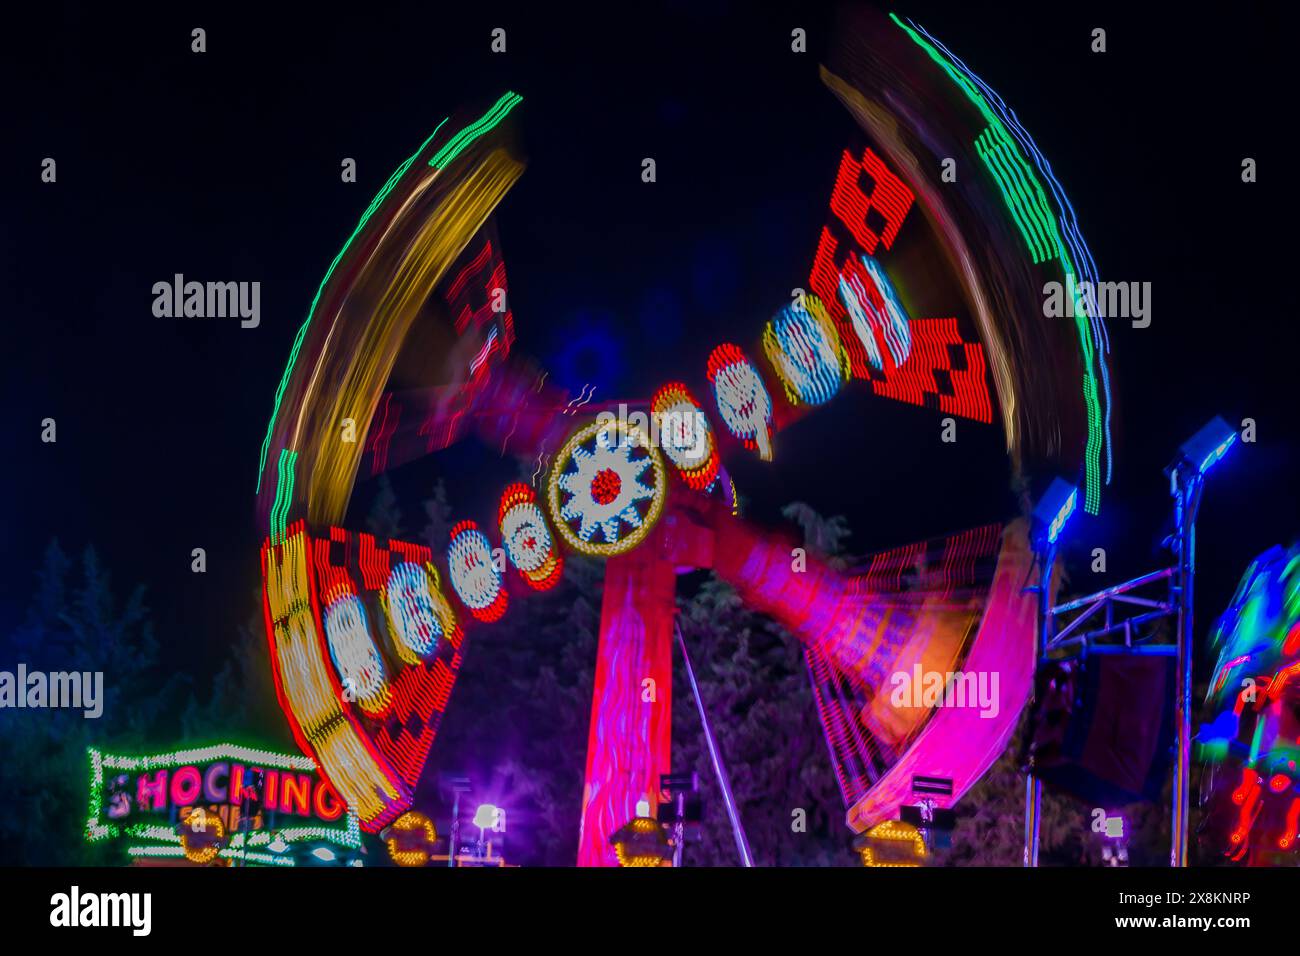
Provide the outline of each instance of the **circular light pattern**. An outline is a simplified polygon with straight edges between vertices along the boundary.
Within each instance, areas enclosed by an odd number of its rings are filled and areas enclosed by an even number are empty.
[[[714,349],[708,360],[708,378],[713,385],[719,413],[730,431],[750,448],[757,448],[763,461],[771,461],[772,402],[758,370],[737,345],[724,343]]]
[[[868,831],[860,852],[864,865],[868,867],[920,867],[927,856],[925,842],[917,828],[904,822],[890,820],[877,824]]]
[[[522,483],[515,483],[506,488],[500,504],[498,520],[506,553],[525,581],[536,590],[547,590],[560,580],[563,564],[561,555],[557,552],[543,512],[536,502],[536,496],[531,487]]]
[[[415,664],[436,656],[439,638],[452,636],[456,630],[455,613],[440,591],[437,572],[431,565],[423,566],[407,560],[394,564],[385,590],[380,593],[381,604],[385,612],[396,652],[404,663]]]
[[[436,839],[436,832],[433,824],[428,817],[417,811],[408,811],[400,816],[390,827],[385,840],[390,858],[400,866],[410,867],[426,865],[430,857],[429,851]]]
[[[676,467],[683,480],[694,490],[702,491],[709,487],[718,474],[719,462],[716,445],[707,419],[701,406],[683,383],[671,382],[661,387],[651,400],[651,413],[658,429],[659,446]]]
[[[342,592],[328,606],[324,615],[324,623],[331,660],[343,685],[344,700],[356,702],[363,712],[372,716],[384,713],[391,704],[391,697],[382,659],[371,635],[364,606],[356,593]]]
[[[608,556],[624,553],[639,544],[659,518],[666,495],[666,477],[662,457],[641,429],[627,421],[597,419],[575,432],[557,455],[548,483],[548,509],[557,529],[569,546],[589,555]]]
[[[663,827],[654,818],[638,816],[610,836],[619,866],[639,868],[664,866],[672,856],[672,848]]]
[[[225,828],[219,816],[200,807],[195,807],[183,818],[180,830],[180,841],[185,857],[192,862],[199,864],[208,864],[216,858],[225,844]]]
[[[469,520],[458,523],[451,531],[451,541],[448,553],[448,564],[451,583],[458,596],[475,618],[487,622],[498,620],[505,612],[507,605],[507,595],[500,574],[493,565],[490,543],[474,522]]]
[[[838,335],[820,300],[816,296],[806,295],[802,301],[783,308],[765,327],[762,340],[765,354],[773,366],[792,404],[820,405],[834,397],[847,373]]]

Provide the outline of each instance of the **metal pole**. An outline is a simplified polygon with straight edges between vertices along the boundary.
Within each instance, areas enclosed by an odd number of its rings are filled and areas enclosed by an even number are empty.
[[[1038,614],[1034,666],[1035,680],[1039,664],[1046,655],[1051,636],[1053,618],[1051,604],[1051,582],[1057,549],[1055,543],[1047,543],[1041,553],[1043,563],[1037,588]],[[1025,808],[1025,830],[1023,867],[1038,867],[1040,838],[1042,782],[1033,772],[1032,766],[1033,754],[1029,752],[1030,765],[1026,775]],[[1026,728],[1026,732],[1032,734],[1032,725]]]
[[[460,789],[454,789],[453,808],[453,814],[449,837],[449,844],[448,867],[454,867],[456,858],[460,818],[459,807]]]
[[[1178,599],[1177,676],[1175,707],[1177,734],[1171,815],[1171,842],[1170,863],[1171,867],[1187,867],[1188,861],[1191,718],[1191,693],[1194,644],[1193,592],[1195,561],[1195,520],[1199,502],[1202,479],[1199,473],[1185,477],[1185,465],[1180,465],[1173,474],[1178,548]]]
[[[675,795],[676,799],[676,821],[674,825],[674,840],[673,867],[679,869],[682,865],[684,846],[684,834],[685,830],[684,819],[686,793],[680,789]]]
[[[680,627],[674,619],[674,631],[682,654],[686,672],[699,713],[706,743],[728,814],[742,866],[751,868],[754,864],[742,822],[739,817],[725,768],[710,726]]]
[[[1037,867],[1041,816],[1041,781],[1030,771],[1026,777],[1025,816],[1025,844],[1023,866],[1028,867]]]

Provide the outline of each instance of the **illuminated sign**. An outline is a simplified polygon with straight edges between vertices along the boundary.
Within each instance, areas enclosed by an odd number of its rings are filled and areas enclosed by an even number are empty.
[[[84,835],[91,842],[122,836],[132,839],[130,856],[194,856],[183,840],[187,826],[230,837],[219,854],[290,866],[293,859],[274,855],[273,843],[285,848],[297,840],[328,840],[341,846],[356,847],[361,843],[358,820],[309,756],[281,754],[228,744],[151,755],[131,756],[111,754],[90,748],[90,814]],[[206,860],[218,856],[215,847]]]

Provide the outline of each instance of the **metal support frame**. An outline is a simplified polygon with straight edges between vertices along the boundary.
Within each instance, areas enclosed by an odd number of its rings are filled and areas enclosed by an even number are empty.
[[[451,777],[446,779],[446,784],[452,790],[453,796],[452,816],[449,831],[448,867],[456,867],[459,842],[460,820],[460,801],[461,793],[470,793],[472,789],[468,777]]]
[[[1037,596],[1038,616],[1035,645],[1035,667],[1045,657],[1051,637],[1052,622],[1051,607],[1051,583],[1057,552],[1056,542],[1044,542],[1040,550],[1041,567],[1038,585],[1033,588]],[[1041,804],[1042,786],[1041,779],[1033,773],[1032,753],[1026,779],[1025,806],[1025,833],[1023,867],[1038,867],[1038,862],[1041,824]]]
[[[1044,566],[1040,584],[1033,589],[1038,595],[1038,666],[1062,657],[1110,654],[1175,656],[1177,676],[1174,698],[1176,739],[1171,808],[1171,867],[1186,867],[1188,862],[1191,748],[1191,692],[1194,645],[1193,589],[1195,568],[1195,524],[1204,478],[1200,471],[1183,462],[1171,471],[1171,493],[1174,499],[1176,530],[1169,543],[1177,561],[1174,566],[1139,576],[1096,593],[1053,607],[1050,601],[1050,582],[1056,555],[1056,543],[1035,542]],[[1042,784],[1031,769],[1026,778],[1024,866],[1038,866]],[[1171,643],[1158,643],[1140,635],[1139,629],[1162,618],[1176,617],[1176,630]],[[1167,594],[1162,599],[1132,593],[1167,581]],[[1123,635],[1120,643],[1113,642],[1116,635]]]
[[[1195,522],[1203,486],[1203,474],[1184,465],[1174,468],[1171,478],[1171,491],[1175,499],[1177,574],[1178,633],[1177,677],[1175,711],[1177,734],[1172,802],[1170,866],[1187,867],[1190,812],[1191,721],[1191,694],[1194,641],[1193,589],[1195,572]]]

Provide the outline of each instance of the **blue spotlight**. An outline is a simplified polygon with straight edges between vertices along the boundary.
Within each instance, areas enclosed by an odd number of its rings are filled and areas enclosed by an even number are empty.
[[[1032,521],[1035,537],[1043,539],[1050,545],[1055,544],[1065,526],[1077,507],[1078,499],[1078,488],[1060,478],[1055,478],[1039,501],[1032,514]]]
[[[1222,458],[1235,442],[1238,436],[1237,432],[1220,416],[1216,416],[1179,448],[1179,457],[1170,468],[1171,472],[1185,462],[1197,468],[1198,474],[1203,474]]]

